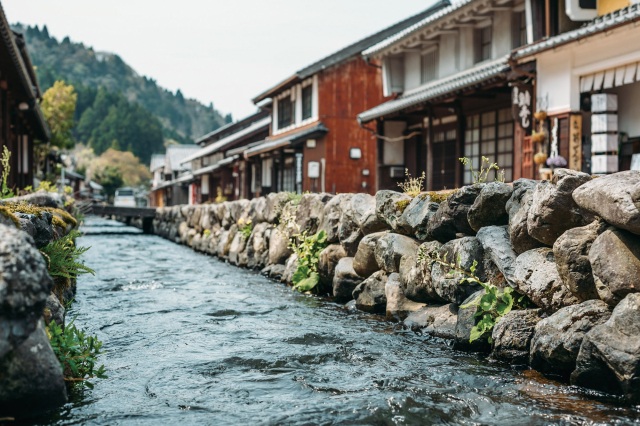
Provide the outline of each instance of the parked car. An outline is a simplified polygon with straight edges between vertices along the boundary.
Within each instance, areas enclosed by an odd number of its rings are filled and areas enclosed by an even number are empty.
[[[119,207],[136,207],[135,192],[133,188],[126,187],[124,188],[120,188],[116,190],[114,200],[114,206]]]

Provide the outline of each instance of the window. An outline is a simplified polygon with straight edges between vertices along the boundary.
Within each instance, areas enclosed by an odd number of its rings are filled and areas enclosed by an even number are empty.
[[[289,126],[293,124],[293,103],[288,95],[278,100],[277,112],[278,114],[278,130]]]
[[[521,47],[527,44],[527,36],[526,19],[526,15],[524,11],[520,12],[515,12],[513,16],[513,48]]]
[[[263,187],[271,187],[272,183],[273,158],[267,158],[262,160],[262,177],[261,182]]]
[[[438,53],[437,49],[422,55],[421,60],[421,84],[424,84],[437,78],[438,57]]]
[[[492,29],[491,24],[482,28],[476,30],[476,62],[480,62],[491,58],[491,51],[492,45],[491,41],[492,35]]]
[[[311,118],[312,114],[312,109],[313,85],[308,85],[302,88],[302,120],[306,119]]]
[[[512,181],[513,177],[513,121],[510,108],[467,116],[464,155],[471,160],[474,171],[480,170],[482,156],[487,157],[490,163],[496,162],[505,175],[505,181]],[[464,172],[464,184],[471,184],[474,178],[467,167]]]

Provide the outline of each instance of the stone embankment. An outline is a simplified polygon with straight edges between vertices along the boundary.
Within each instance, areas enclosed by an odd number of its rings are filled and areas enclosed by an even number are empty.
[[[65,210],[65,196],[43,192],[39,192],[26,196],[0,201],[0,420],[39,414],[64,404],[67,400],[67,396],[62,367],[51,347],[45,329],[51,320],[61,325],[64,323],[64,302],[71,299],[75,291],[75,283],[71,281],[66,283],[60,294],[54,294],[54,280],[48,273],[47,262],[39,250],[51,241],[68,234],[78,224]]]
[[[336,302],[351,304],[364,311],[385,314],[389,319],[403,321],[410,328],[453,341],[459,349],[488,352],[496,359],[531,367],[575,384],[622,395],[631,402],[640,402],[640,172],[629,171],[598,178],[567,169],[557,169],[551,181],[518,180],[511,185],[496,182],[477,184],[456,190],[443,200],[441,194],[423,193],[413,198],[403,193],[385,190],[373,196],[362,194],[305,194],[300,199],[281,192],[260,198],[209,205],[169,207],[158,209],[154,224],[156,234],[243,267],[254,268],[275,279],[290,283],[298,264],[289,244],[295,234],[325,231],[329,245],[319,255],[320,292],[330,294]],[[490,339],[469,340],[475,321],[476,306],[465,306],[485,292],[481,286],[461,282],[462,273],[434,260],[446,258],[468,272],[475,265],[475,276],[500,288],[510,288],[530,301],[526,309],[513,310],[497,321]]]

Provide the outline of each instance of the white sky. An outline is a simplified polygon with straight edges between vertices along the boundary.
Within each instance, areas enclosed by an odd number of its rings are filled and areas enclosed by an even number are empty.
[[[155,0],[5,0],[1,2],[9,22],[41,26],[46,23],[50,34],[60,40],[65,36],[101,51],[109,51],[119,55],[140,74],[153,78],[162,86],[173,91],[180,89],[186,97],[195,98],[206,104],[211,103],[224,114],[231,112],[236,120],[256,110],[250,99],[291,75],[299,69],[349,44],[423,10],[436,0],[184,0],[177,1]]]

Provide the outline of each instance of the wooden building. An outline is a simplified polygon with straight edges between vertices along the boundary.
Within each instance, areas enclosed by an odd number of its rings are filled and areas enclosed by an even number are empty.
[[[43,116],[38,102],[41,96],[35,73],[26,49],[25,43],[21,35],[12,31],[0,4],[0,152],[5,146],[11,153],[8,186],[15,189],[21,189],[34,184],[34,146],[36,142],[47,143],[50,138],[50,131]]]
[[[384,101],[380,65],[375,61],[367,61],[360,54],[367,48],[413,25],[448,5],[448,2],[439,2],[435,6],[353,44],[312,64],[254,98],[253,102],[270,113],[272,123],[269,136],[261,143],[251,146],[242,153],[249,163],[250,188],[253,195],[258,195],[273,191],[354,192],[366,192],[373,193],[376,189],[376,163],[378,152],[371,133],[359,126],[356,120],[357,113],[370,108]]]
[[[191,184],[191,192],[195,194],[194,203],[212,202],[217,199],[235,200],[241,198],[251,198],[249,169],[244,157],[240,155],[249,144],[262,141],[268,136],[271,119],[267,111],[258,111],[258,112],[234,123],[229,124],[202,137],[197,142],[202,148],[182,160],[183,163],[191,162],[191,168],[194,178]]]
[[[171,145],[167,147],[165,154],[156,154],[152,155],[150,167],[154,177],[149,195],[149,205],[152,207],[160,207],[195,203],[196,195],[191,184],[194,179],[191,169],[191,162],[185,162],[183,160],[200,149],[197,145]]]

